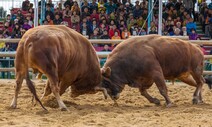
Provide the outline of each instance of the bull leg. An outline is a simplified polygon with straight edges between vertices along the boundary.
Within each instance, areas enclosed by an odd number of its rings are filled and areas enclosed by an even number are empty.
[[[23,81],[24,77],[24,76],[19,73],[16,73],[16,79],[15,92],[12,102],[10,106],[12,108],[16,108],[17,106],[17,101],[18,95],[22,86]]]
[[[191,86],[193,86],[197,88],[197,84],[193,77],[192,76],[192,75],[187,76],[189,77],[179,77],[178,79],[187,84]],[[197,101],[202,102],[204,101],[202,101],[201,90],[199,94],[198,96],[199,96],[198,100],[195,100],[195,102],[199,102]],[[193,101],[194,101],[194,100],[193,99]]]
[[[50,83],[48,79],[46,85],[44,89],[44,93],[43,93],[41,98],[39,99],[41,100],[45,97],[51,94],[52,92],[50,87]]]
[[[140,88],[139,90],[142,96],[143,96],[151,103],[153,103],[157,105],[160,105],[160,100],[156,98],[154,98],[148,94],[149,93],[145,90],[147,89],[144,89]]]
[[[47,75],[48,78],[50,82],[51,91],[52,91],[58,103],[59,107],[61,110],[62,111],[68,111],[67,107],[66,106],[62,100],[61,100],[59,92],[60,92],[59,84],[59,80],[58,80],[57,76],[54,75],[55,74],[57,73],[51,73],[49,74],[53,74],[51,75]]]
[[[192,76],[196,82],[197,86],[196,90],[195,91],[193,97],[193,101],[192,99],[194,105],[195,104],[196,104],[204,102],[202,100],[202,88],[204,81],[204,79],[202,77],[202,68],[201,67],[197,67],[197,68],[192,74]]]
[[[167,106],[167,107],[171,107],[172,105],[172,103],[168,96],[168,91],[165,83],[165,79],[164,79],[162,71],[159,71],[155,72],[153,76],[153,80],[158,88],[160,93],[165,99]]]

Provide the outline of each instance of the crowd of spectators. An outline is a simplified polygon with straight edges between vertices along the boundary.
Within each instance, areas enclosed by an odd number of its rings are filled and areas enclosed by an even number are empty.
[[[126,39],[132,35],[136,35],[157,34],[158,24],[158,15],[159,7],[158,2],[159,1],[155,0],[154,4],[152,21],[149,30],[147,30],[147,24],[146,20],[148,16],[148,0],[142,0],[142,2],[138,0],[134,3],[131,3],[131,0],[122,0],[122,3],[118,0],[97,0],[92,0],[92,2],[88,2],[87,0],[83,0],[81,6],[75,1],[71,0],[67,0],[63,5],[60,2],[58,5],[54,5],[51,0],[49,0],[46,4],[45,20],[39,22],[45,25],[55,25],[64,24],[73,29],[79,32],[83,35],[87,36],[91,39]],[[210,30],[212,22],[212,2],[208,6],[204,0],[198,5],[200,9],[199,13],[194,13],[191,8],[187,8],[181,0],[168,0],[168,2],[163,4],[163,9],[162,34],[168,36],[186,36],[188,35],[191,40],[195,40],[199,38],[196,32],[197,27],[195,21],[201,22],[203,30],[207,36],[212,36]],[[8,38],[6,37],[15,38],[21,38],[24,33],[29,29],[33,27],[33,18],[34,14],[33,9],[33,4],[28,1],[30,0],[25,0],[22,4],[22,8],[18,9],[11,9],[11,13],[6,16],[4,23],[4,27],[0,31],[0,38]],[[41,7],[41,1],[37,4]],[[39,7],[39,17],[40,15],[40,9]]]

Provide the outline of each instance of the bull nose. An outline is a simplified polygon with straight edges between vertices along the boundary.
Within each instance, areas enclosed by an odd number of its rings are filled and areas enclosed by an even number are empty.
[[[119,94],[115,95],[113,95],[111,96],[112,100],[116,100],[119,99]]]

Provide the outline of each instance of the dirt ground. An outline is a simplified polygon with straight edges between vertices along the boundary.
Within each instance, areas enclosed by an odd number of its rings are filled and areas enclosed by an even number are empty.
[[[32,96],[24,83],[19,96],[17,109],[11,109],[9,108],[14,92],[14,88],[15,80],[0,80],[0,127],[8,126],[17,127],[212,127],[212,90],[209,90],[205,83],[203,93],[204,104],[198,105],[192,105],[191,101],[194,90],[194,88],[179,82],[172,85],[168,83],[169,95],[176,106],[167,109],[164,104],[165,102],[155,86],[148,90],[150,94],[161,100],[162,106],[156,106],[151,104],[143,97],[139,93],[138,89],[126,87],[122,93],[118,102],[119,106],[116,107],[111,99],[104,100],[102,93],[98,93],[93,95],[85,95],[75,98],[70,98],[68,92],[61,96],[71,112],[63,112],[59,110],[56,102],[52,95],[46,98],[42,101],[49,111],[48,113],[43,111],[39,105],[33,106],[31,102]],[[40,83],[34,80],[38,94],[40,97],[44,87],[44,83]]]

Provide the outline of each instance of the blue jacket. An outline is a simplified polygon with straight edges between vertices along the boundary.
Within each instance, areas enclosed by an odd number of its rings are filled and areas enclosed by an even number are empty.
[[[192,22],[188,22],[186,25],[186,27],[188,35],[190,35],[192,27],[195,31],[196,29],[196,23]]]

